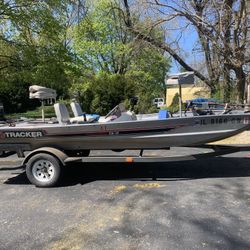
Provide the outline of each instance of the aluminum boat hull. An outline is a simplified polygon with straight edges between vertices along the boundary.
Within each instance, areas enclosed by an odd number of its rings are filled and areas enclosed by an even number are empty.
[[[250,127],[250,113],[240,114],[228,115],[218,115],[202,116],[162,119],[142,120],[118,122],[75,124],[64,125],[40,123],[17,123],[15,127],[7,126],[0,127],[0,145],[26,145],[27,151],[46,146],[54,147],[62,150],[109,149],[159,149],[174,146],[189,146],[202,145],[206,143],[229,137],[247,129]]]

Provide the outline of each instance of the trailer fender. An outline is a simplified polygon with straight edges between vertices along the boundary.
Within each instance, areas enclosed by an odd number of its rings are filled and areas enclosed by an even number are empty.
[[[57,158],[62,165],[64,166],[66,165],[65,161],[68,157],[64,152],[56,148],[50,147],[43,147],[34,150],[27,155],[22,163],[22,165],[26,165],[26,164],[32,156],[33,156],[40,153],[46,153],[53,156]]]

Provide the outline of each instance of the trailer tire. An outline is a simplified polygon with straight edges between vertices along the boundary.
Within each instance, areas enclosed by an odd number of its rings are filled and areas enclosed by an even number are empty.
[[[30,158],[27,163],[26,166],[26,175],[30,182],[38,187],[50,187],[55,186],[59,182],[61,175],[62,171],[62,167],[58,159],[55,157],[49,154],[43,153],[38,153]]]

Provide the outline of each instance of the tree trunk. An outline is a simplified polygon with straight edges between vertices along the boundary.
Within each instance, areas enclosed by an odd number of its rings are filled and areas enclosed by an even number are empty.
[[[211,95],[212,97],[216,95],[217,91],[216,87],[214,86],[212,87],[210,87]]]
[[[238,68],[236,69],[235,70],[236,78],[237,94],[237,102],[239,103],[243,103],[244,101],[244,94],[245,90],[246,78],[245,74],[242,68]]]
[[[224,103],[230,102],[231,98],[231,85],[230,70],[224,66],[224,79],[221,85],[221,95]]]

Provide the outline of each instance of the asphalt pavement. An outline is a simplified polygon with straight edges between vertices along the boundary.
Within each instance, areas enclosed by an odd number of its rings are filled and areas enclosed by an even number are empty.
[[[250,156],[250,152],[238,152],[224,157],[210,158],[191,161],[163,163],[133,164],[109,163],[87,164],[71,164],[65,169],[63,179],[60,186],[55,188],[37,188],[30,184],[19,161],[13,155],[0,160],[0,226],[0,249],[151,249],[250,249]],[[179,155],[181,151],[177,150],[164,153]],[[185,149],[184,154],[194,153],[194,149]]]

